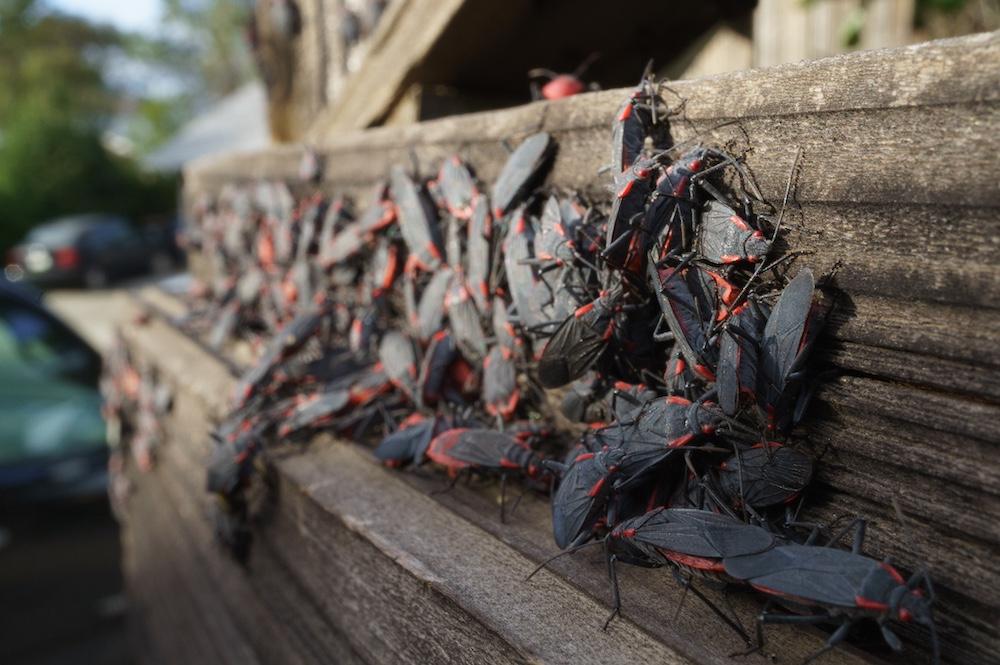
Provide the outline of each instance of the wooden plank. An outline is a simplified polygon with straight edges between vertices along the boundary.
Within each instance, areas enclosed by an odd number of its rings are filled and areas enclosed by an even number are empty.
[[[262,537],[276,553],[295,562],[289,565],[304,589],[318,597],[318,606],[349,635],[367,628],[337,617],[343,614],[335,600],[362,592],[343,579],[362,574],[357,563],[342,563],[343,570],[335,568],[326,557],[348,558],[355,539],[374,541],[376,548],[394,547],[391,558],[398,559],[407,528],[419,543],[403,548],[408,558],[419,552],[417,568],[437,573],[417,587],[449,581],[451,565],[474,570],[477,576],[494,575],[493,566],[478,565],[469,550],[478,549],[480,541],[451,531],[436,533],[436,518],[451,525],[455,518],[440,517],[439,503],[526,557],[520,564],[502,564],[524,573],[552,551],[547,502],[528,497],[510,525],[500,525],[496,515],[496,486],[465,488],[431,499],[424,492],[443,485],[444,479],[436,474],[398,474],[393,477],[373,463],[369,455],[338,444],[315,444],[306,454],[280,461],[282,482],[278,516],[265,526]],[[664,623],[664,608],[680,601],[681,594],[667,574],[623,568],[622,573],[627,602],[625,616],[647,635],[681,646],[681,652],[696,662],[726,662],[725,656],[739,645],[712,637],[717,625],[697,604],[687,605],[679,616]],[[607,593],[603,567],[598,559],[581,555],[553,566],[575,589],[597,599],[591,627],[599,625]],[[195,358],[198,347],[188,340],[170,340],[178,333],[154,322],[135,339],[145,344],[148,353],[157,348],[161,356]],[[792,630],[769,633],[774,650],[806,657],[823,639],[815,633]],[[201,476],[197,458],[204,456],[205,442],[195,444],[186,424],[171,444],[188,449],[182,466],[173,470],[183,477]],[[930,542],[939,555],[969,544],[964,534],[947,542],[923,535],[915,552],[924,553],[924,542]],[[186,423],[216,411],[225,393],[218,393],[211,404],[185,406]],[[746,621],[751,621],[758,602],[748,597],[736,597],[730,601]],[[365,638],[353,647],[367,657],[385,657],[381,640],[372,645]],[[875,547],[888,544],[894,552],[899,544],[891,530],[887,535],[879,518]],[[838,486],[833,511],[843,514],[845,497],[857,501]],[[973,566],[988,564],[969,553],[960,562],[966,575]],[[465,587],[446,587],[448,597],[463,598],[473,592]],[[342,542],[341,536],[326,535],[342,523],[353,535]],[[440,557],[458,559],[445,564],[436,558],[426,562],[423,547],[433,550]],[[474,592],[491,606],[505,604],[479,588]],[[375,556],[367,545],[357,557],[367,566]],[[395,575],[377,568],[379,578],[388,576],[395,590],[401,582]],[[441,543],[464,543],[461,557]],[[959,608],[984,607],[966,596]],[[500,576],[505,596],[514,581]],[[380,587],[377,594],[380,604],[391,591]],[[415,493],[395,487],[401,482],[419,490]],[[983,637],[973,632],[975,648],[981,648]],[[199,363],[210,373],[212,361],[202,358]],[[821,501],[819,513],[825,515],[831,503]],[[933,559],[935,572],[948,561]],[[411,636],[415,627],[397,627]],[[476,616],[492,616],[484,609],[478,609]],[[840,469],[831,465],[834,479]],[[840,658],[853,657],[849,651]]]
[[[803,150],[785,242],[794,249],[811,252],[808,262],[820,273],[838,267],[836,283],[849,293],[996,308],[1000,291],[995,269],[1000,223],[996,210],[1000,203],[992,166],[1000,145],[1000,37],[992,33],[889,51],[865,52],[805,64],[734,73],[699,81],[670,84],[684,102],[683,113],[672,121],[676,141],[698,138],[741,152],[768,200],[781,201],[797,148]],[[487,183],[495,176],[506,155],[499,141],[544,129],[554,134],[561,148],[548,183],[606,200],[609,177],[598,173],[608,160],[608,123],[625,92],[617,90],[490,113],[331,137],[321,147],[327,158],[326,189],[357,193],[383,177],[393,163],[409,163],[411,152],[427,172],[444,156],[456,150],[469,160]],[[189,195],[215,190],[221,183],[263,177],[295,179],[300,152],[289,147],[236,158],[217,158],[195,164],[188,171]],[[717,124],[735,119],[739,123],[718,129]],[[934,167],[961,163],[962,168]]]
[[[686,100],[683,119],[674,122],[681,141],[692,135],[688,122],[703,130],[723,119],[755,119],[773,125],[772,119],[783,118],[784,127],[773,131],[798,130],[796,116],[832,116],[807,120],[827,129],[837,127],[837,114],[895,110],[903,113],[943,106],[945,112],[977,104],[993,114],[1000,94],[1000,36],[994,33],[933,42],[900,49],[867,51],[800,64],[730,73],[704,80],[671,82],[678,98]],[[803,173],[802,201],[843,201],[864,202],[893,200],[935,203],[943,190],[954,200],[958,181],[971,178],[961,191],[972,193],[966,205],[978,200],[996,206],[996,192],[976,190],[975,184],[989,181],[989,172],[977,173],[972,165],[988,167],[997,140],[988,129],[995,118],[976,115],[971,126],[942,113],[936,119],[949,118],[948,126],[924,124],[929,131],[922,138],[906,123],[920,116],[901,115],[881,132],[877,126],[842,125],[843,136],[826,134],[821,155]],[[391,163],[407,161],[411,146],[422,160],[437,159],[457,149],[480,146],[495,158],[484,160],[481,176],[488,180],[498,173],[502,148],[497,142],[544,129],[566,138],[575,133],[582,149],[588,134],[598,150],[578,150],[584,161],[558,164],[551,180],[566,186],[602,186],[609,177],[596,175],[607,159],[610,120],[626,92],[620,89],[576,96],[568,99],[399,127],[378,128],[359,133],[317,136],[321,150],[334,158],[328,166],[326,181],[340,185],[361,185],[381,179]],[[295,180],[300,148],[280,147],[249,155],[208,157],[192,163],[186,170],[186,181],[196,187],[214,176],[229,181],[235,178],[272,177]],[[926,157],[920,148],[930,143],[962,158],[952,163],[935,154],[935,164],[963,164],[964,169],[911,169],[912,161],[901,164],[880,153],[885,146],[869,143],[873,137]],[[780,199],[790,160],[787,149],[799,141],[783,141],[781,169],[768,168],[769,154],[754,153],[753,171],[773,172],[773,181],[766,183],[765,193]],[[867,174],[888,163],[907,182],[920,179],[919,199],[901,198],[898,183],[879,170],[879,182],[868,182]],[[841,170],[825,156],[827,148],[847,154],[850,168]],[[951,130],[963,141],[961,146],[947,145]],[[900,130],[916,144],[894,138]],[[855,150],[846,150],[841,138]],[[972,147],[966,154],[958,147]]]
[[[1000,34],[989,34],[670,85],[688,103],[673,122],[675,140],[704,136],[744,155],[767,198],[780,202],[797,148],[804,150],[781,248],[808,252],[799,263],[832,275],[838,299],[820,359],[845,374],[820,390],[809,427],[809,444],[818,452],[829,446],[807,515],[822,520],[860,513],[876,520],[869,543],[872,554],[894,553],[906,568],[928,563],[941,590],[940,617],[949,662],[985,662],[999,650],[996,555],[1000,552],[1000,472],[994,458],[1000,435],[999,265],[1000,221],[995,162],[1000,140]],[[358,606],[417,644],[390,649],[376,629],[351,616],[331,620],[356,640],[352,646],[366,658],[431,656],[414,623],[376,610],[374,596],[398,594],[444,626],[434,640],[468,639],[479,650],[499,639],[518,657],[537,657],[568,629],[545,623],[549,611],[576,627],[587,622],[558,603],[572,597],[576,609],[599,623],[607,589],[598,555],[580,555],[553,563],[561,601],[514,584],[505,567],[529,566],[551,552],[546,503],[529,500],[510,525],[496,521],[495,487],[460,488],[433,501],[421,493],[442,483],[437,474],[388,476],[356,448],[320,444],[303,455],[281,461],[282,498],[270,542],[281,556],[303,557],[302,586],[316,586],[324,613],[337,616],[341,596],[362,598]],[[327,138],[324,190],[357,194],[382,177],[393,162],[409,163],[411,149],[425,172],[451,151],[459,151],[488,183],[504,161],[500,140],[546,129],[557,137],[560,151],[547,183],[607,200],[608,175],[597,173],[608,157],[608,122],[624,93],[618,90],[492,113]],[[723,662],[734,646],[716,635],[718,624],[697,606],[687,605],[675,619],[664,621],[664,605],[680,599],[668,576],[640,570],[623,570],[628,641],[641,650],[663,644],[696,662]],[[208,160],[188,170],[189,195],[210,194],[224,183],[264,177],[294,180],[300,153],[285,147],[249,158]],[[776,651],[803,659],[821,640],[814,632],[789,630],[776,633]],[[364,567],[352,560],[330,563],[342,551],[364,559],[395,586],[358,584]],[[175,377],[205,361],[186,352],[159,360]],[[460,613],[441,599],[452,599],[477,618],[471,633],[455,632]],[[227,378],[218,375],[196,393],[221,404]],[[459,536],[474,544],[460,556],[445,544]],[[732,600],[745,619],[754,613],[757,601]],[[589,646],[592,634],[566,636]],[[897,499],[906,517],[898,519],[892,501]],[[838,652],[834,658],[855,659],[856,652]],[[521,600],[517,610],[496,609]],[[138,338],[152,353],[157,344]],[[442,516],[441,506],[461,517]]]
[[[569,640],[574,658],[583,663],[595,657],[616,662],[652,657],[669,662],[728,662],[727,653],[740,647],[738,639],[712,640],[718,626],[705,608],[692,604],[665,629],[663,603],[678,603],[683,594],[666,574],[656,575],[652,585],[638,582],[647,571],[622,571],[630,589],[628,619],[611,628],[612,644],[599,629],[607,611],[605,570],[591,559],[572,562],[570,583],[546,574],[530,585],[523,581],[524,574],[552,550],[547,503],[535,500],[531,509],[518,511],[521,537],[500,539],[517,546],[505,550],[494,539],[504,527],[497,520],[494,485],[485,494],[460,490],[445,499],[426,495],[428,487],[440,487],[443,479],[436,475],[422,481],[382,469],[367,453],[342,444],[315,443],[306,454],[279,461],[282,481],[278,516],[265,525],[259,537],[276,556],[290,559],[288,568],[325,617],[351,640],[352,647],[366,660],[398,659],[424,662],[449,643],[468,651],[470,662],[492,652],[518,659],[561,660]],[[223,407],[225,390],[205,401],[195,384],[179,380],[178,410],[184,417],[174,419],[159,491],[173,497],[174,507],[190,501],[199,488],[207,438],[195,438],[200,422]],[[197,362],[207,375],[221,370],[221,363],[206,357],[198,346],[155,319],[140,332],[128,336],[141,354],[181,360],[160,365],[164,376],[173,383],[187,362]],[[773,649],[801,658],[818,648],[823,638],[817,632],[783,629],[772,634]],[[206,516],[189,507],[177,510],[192,542],[208,541],[207,527],[190,525]],[[759,605],[747,596],[735,602],[745,621],[751,620]],[[856,652],[847,651],[838,662],[855,662]],[[226,578],[214,565],[208,566],[217,580]],[[458,501],[468,500],[468,506],[456,511]],[[452,509],[466,518],[455,521]],[[256,554],[250,569],[257,570]],[[354,611],[344,612],[344,601]]]
[[[438,39],[441,33],[463,4],[463,0],[399,0],[388,9],[377,31],[366,48],[365,58],[358,72],[347,78],[335,103],[325,108],[319,118],[314,118],[309,133],[310,142],[315,141],[317,128],[324,134],[367,127],[386,114],[412,81],[413,73]]]

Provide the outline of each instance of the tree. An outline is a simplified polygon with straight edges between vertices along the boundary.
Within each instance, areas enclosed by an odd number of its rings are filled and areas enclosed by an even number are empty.
[[[173,179],[142,174],[132,163],[110,152],[100,139],[120,106],[121,96],[107,82],[100,66],[123,43],[120,35],[108,28],[94,26],[78,19],[42,11],[37,0],[0,0],[0,90],[5,91],[0,97],[0,249],[14,244],[31,226],[59,214],[90,211],[120,212],[135,217],[171,209],[175,197]]]

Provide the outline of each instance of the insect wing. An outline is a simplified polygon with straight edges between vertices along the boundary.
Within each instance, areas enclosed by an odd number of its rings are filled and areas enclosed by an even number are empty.
[[[878,568],[879,562],[850,552],[834,548],[797,545],[782,545],[755,555],[729,558],[723,560],[727,574],[777,595],[787,596],[807,602],[853,608],[861,586],[873,569]]]
[[[416,257],[422,267],[430,271],[436,270],[442,260],[442,242],[436,212],[432,204],[400,166],[394,166],[391,172],[390,186],[393,199],[396,203],[401,231],[411,256]]]
[[[519,205],[539,176],[554,148],[554,144],[549,134],[545,132],[540,132],[525,139],[509,157],[495,183],[490,197],[494,207],[493,212],[496,217],[502,217]]]
[[[445,297],[452,279],[452,270],[448,268],[442,268],[436,271],[422,292],[417,310],[417,333],[420,340],[427,341],[440,330],[445,310]]]

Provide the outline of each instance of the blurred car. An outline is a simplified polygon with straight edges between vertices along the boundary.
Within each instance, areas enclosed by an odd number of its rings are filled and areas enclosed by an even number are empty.
[[[164,275],[185,264],[186,256],[179,240],[181,233],[180,217],[176,214],[165,219],[161,219],[143,224],[141,228],[141,233],[147,245],[150,255],[150,268],[155,275]]]
[[[32,229],[23,241],[9,252],[5,274],[9,280],[26,279],[41,285],[83,285],[89,288],[99,288],[107,285],[111,280],[146,272],[150,268],[153,255],[149,244],[127,220],[119,216],[104,214],[88,214],[60,218]]]
[[[108,452],[98,386],[101,368],[101,357],[81,338],[45,308],[37,294],[0,277],[0,499],[0,503],[95,498],[106,493]]]

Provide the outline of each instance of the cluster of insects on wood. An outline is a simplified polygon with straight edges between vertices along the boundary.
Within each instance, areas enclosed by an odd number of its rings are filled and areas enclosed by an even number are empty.
[[[551,497],[554,540],[564,555],[598,543],[606,550],[614,618],[620,606],[616,566],[667,567],[754,651],[763,645],[762,625],[824,623],[836,626],[819,655],[842,642],[858,619],[875,619],[891,649],[903,648],[890,623],[911,621],[928,626],[938,660],[931,580],[924,570],[908,576],[862,553],[864,523],[856,520],[849,550],[840,545],[849,533],[798,520],[815,461],[794,442],[817,378],[808,361],[832,303],[807,267],[796,267],[793,254],[773,257],[785,209],[765,203],[743,161],[723,148],[670,139],[670,110],[648,73],[622,102],[611,125],[611,201],[591,201],[541,186],[558,146],[545,131],[522,139],[488,190],[459,156],[446,159],[429,179],[395,165],[357,214],[348,199],[309,194],[297,200],[284,183],[268,182],[229,187],[201,207],[196,239],[217,277],[198,297],[187,325],[220,347],[236,336],[258,347],[257,361],[241,377],[230,415],[213,434],[216,444],[208,469],[208,489],[220,498],[219,536],[238,554],[245,555],[253,512],[250,489],[262,478],[263,459],[276,442],[305,440],[320,429],[374,445],[374,457],[390,467],[438,466],[456,480],[465,474],[501,479],[501,520],[507,519],[506,486],[510,478]],[[767,601],[754,635],[697,589],[700,583],[752,587]],[[308,177],[321,178],[321,162],[312,159]]]

